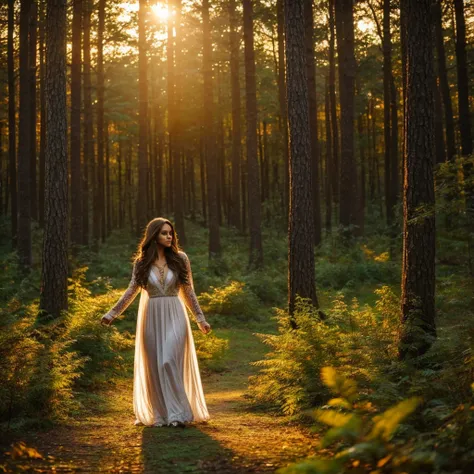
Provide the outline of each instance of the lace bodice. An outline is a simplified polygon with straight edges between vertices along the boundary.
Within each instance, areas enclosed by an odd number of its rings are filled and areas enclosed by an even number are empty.
[[[165,278],[163,287],[159,280],[159,273],[157,268],[153,265],[151,266],[146,289],[142,289],[138,284],[135,278],[136,265],[134,264],[132,272],[132,276],[128,287],[115,305],[111,308],[107,314],[115,318],[124,312],[133,301],[141,289],[147,292],[150,298],[164,296],[181,296],[187,306],[193,314],[198,323],[204,322],[205,318],[198,301],[194,289],[191,268],[189,259],[185,253],[181,251],[179,253],[185,261],[188,273],[188,284],[182,284],[179,280],[176,273],[169,268]]]

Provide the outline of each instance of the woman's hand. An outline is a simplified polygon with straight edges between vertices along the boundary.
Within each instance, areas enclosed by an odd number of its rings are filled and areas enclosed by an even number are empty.
[[[206,321],[202,321],[204,322],[198,322],[199,329],[205,334],[209,333],[211,331],[211,327],[209,323]]]
[[[111,315],[107,314],[101,318],[100,324],[104,326],[110,326],[114,318]]]

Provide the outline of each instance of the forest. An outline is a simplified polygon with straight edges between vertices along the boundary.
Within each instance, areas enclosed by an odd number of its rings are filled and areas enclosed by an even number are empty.
[[[0,14],[0,472],[298,473],[329,474],[469,474],[474,468],[474,0],[2,0]],[[192,265],[195,293],[213,331],[203,335],[188,307],[210,421],[181,430],[133,426],[132,402],[138,299],[108,328],[99,321],[127,289],[133,256],[148,221],[157,217],[169,218]]]

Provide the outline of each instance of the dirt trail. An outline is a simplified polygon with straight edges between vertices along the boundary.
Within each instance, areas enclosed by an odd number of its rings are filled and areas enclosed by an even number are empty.
[[[182,428],[164,427],[160,428],[138,427],[133,426],[132,397],[132,379],[124,380],[107,395],[110,401],[110,408],[99,414],[76,419],[67,425],[60,426],[49,432],[40,434],[27,441],[29,446],[34,446],[45,459],[28,462],[29,472],[60,472],[159,473],[214,472],[219,473],[272,472],[278,467],[316,452],[317,440],[309,431],[291,422],[288,418],[250,410],[242,396],[246,387],[247,377],[256,370],[247,363],[251,360],[258,360],[266,349],[258,339],[245,330],[231,330],[230,335],[229,371],[202,377],[204,390],[211,418],[208,423]],[[19,461],[15,469],[25,466],[26,461]]]

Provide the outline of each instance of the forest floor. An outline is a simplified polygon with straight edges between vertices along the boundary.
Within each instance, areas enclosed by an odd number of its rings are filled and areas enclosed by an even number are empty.
[[[309,429],[287,417],[252,408],[243,395],[246,389],[248,376],[256,372],[257,368],[248,363],[262,358],[268,349],[251,330],[241,329],[215,329],[216,335],[230,340],[226,360],[227,369],[218,373],[203,374],[202,379],[206,399],[211,419],[206,423],[194,424],[184,428],[164,427],[159,428],[134,426],[132,403],[132,381],[131,377],[119,379],[109,391],[100,394],[108,401],[105,405],[90,406],[86,413],[50,430],[28,435],[22,438],[27,445],[36,449],[43,458],[8,460],[5,472],[91,472],[125,473],[130,472],[161,473],[212,472],[221,473],[274,472],[277,468],[317,452],[318,439]],[[0,455],[0,472],[3,463]]]

